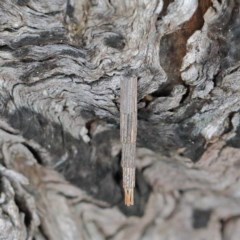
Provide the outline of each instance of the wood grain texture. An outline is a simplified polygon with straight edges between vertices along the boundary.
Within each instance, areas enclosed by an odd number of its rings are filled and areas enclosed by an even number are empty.
[[[239,0],[114,0],[50,0],[0,0],[0,239],[9,240],[42,240],[111,239],[115,240],[130,239],[184,240],[188,239],[239,240],[240,208],[239,190],[240,186],[239,156],[240,150],[240,52],[239,38],[240,6]],[[136,157],[136,176],[133,207],[127,208],[123,202],[121,161],[120,112],[120,80],[131,81],[135,76],[138,80],[138,127]],[[131,143],[124,143],[127,148]],[[131,139],[129,134],[125,139]]]

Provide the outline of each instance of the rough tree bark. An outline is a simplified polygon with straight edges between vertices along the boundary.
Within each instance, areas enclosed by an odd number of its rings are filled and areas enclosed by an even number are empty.
[[[26,239],[45,240],[108,239],[119,240],[123,239],[200,240],[239,240],[240,230],[240,81],[240,0],[234,0],[97,0],[0,0],[0,230],[0,240],[19,240]],[[138,77],[138,122],[136,187],[134,207],[128,208],[124,206],[121,184],[119,118],[120,80],[122,78]]]

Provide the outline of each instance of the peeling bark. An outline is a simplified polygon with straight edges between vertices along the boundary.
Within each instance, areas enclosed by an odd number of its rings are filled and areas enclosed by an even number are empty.
[[[240,122],[240,56],[239,52],[240,28],[240,2],[236,0],[160,0],[122,1],[54,0],[50,1],[24,0],[1,0],[0,5],[0,220],[0,240],[33,239],[37,240],[114,239],[160,239],[183,240],[192,239],[235,240],[239,240],[240,190],[239,156]],[[127,79],[134,75],[138,80],[138,133],[137,140],[135,205],[129,209],[124,206],[120,163],[121,147],[119,130],[120,118],[120,79]]]

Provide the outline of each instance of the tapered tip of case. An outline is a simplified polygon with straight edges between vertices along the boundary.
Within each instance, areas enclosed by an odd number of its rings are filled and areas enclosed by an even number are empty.
[[[130,206],[134,205],[134,188],[124,188],[125,200],[125,204],[126,206]]]

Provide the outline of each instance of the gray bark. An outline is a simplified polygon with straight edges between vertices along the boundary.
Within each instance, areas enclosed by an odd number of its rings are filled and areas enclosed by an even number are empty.
[[[111,239],[115,240],[132,239],[184,240],[188,239],[239,240],[240,212],[240,173],[239,169],[240,139],[240,33],[240,0],[138,0],[99,1],[77,0],[1,0],[0,5],[0,235],[0,240],[14,240],[31,239],[40,240]],[[135,206],[128,208],[124,206],[120,163],[121,151],[119,128],[120,78],[138,78],[138,132],[137,141]]]

